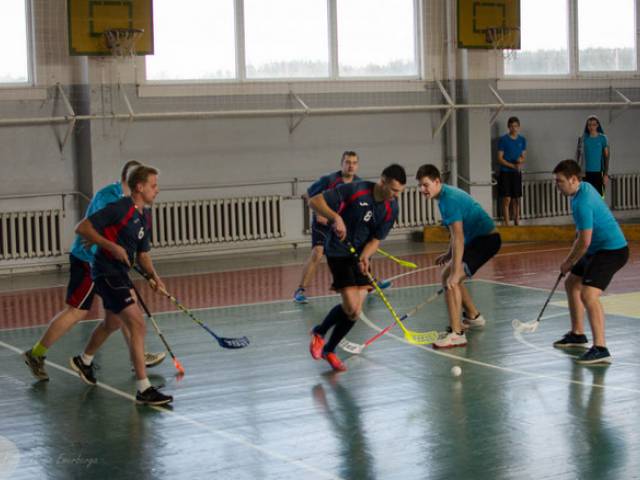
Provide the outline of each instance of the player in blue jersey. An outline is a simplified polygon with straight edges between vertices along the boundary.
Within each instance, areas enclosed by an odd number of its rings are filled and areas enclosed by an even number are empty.
[[[586,307],[593,337],[593,346],[575,361],[580,364],[609,364],[612,360],[605,339],[605,317],[600,297],[611,281],[614,274],[624,266],[629,256],[628,244],[618,223],[597,190],[589,182],[581,181],[581,170],[579,164],[573,160],[564,160],[557,165],[553,171],[557,187],[563,195],[571,197],[572,214],[576,225],[577,235],[570,252],[560,266],[561,274],[569,274],[565,282],[571,317],[571,330],[552,345],[557,348],[588,348],[588,340],[584,332],[584,312]]]
[[[583,134],[578,140],[578,146],[576,156],[576,161],[581,164],[585,173],[585,180],[592,185],[593,185],[600,195],[604,195],[605,188],[608,182],[609,158],[609,147],[608,140],[604,132],[599,120],[594,114],[587,118]]]
[[[132,265],[136,263],[153,278],[153,289],[164,289],[164,285],[154,269],[150,254],[151,212],[146,206],[152,204],[158,192],[158,170],[148,166],[139,166],[132,171],[127,181],[131,194],[103,208],[78,224],[76,232],[98,248],[92,267],[92,276],[106,311],[110,312],[99,326],[95,328],[82,354],[70,359],[70,365],[86,383],[96,385],[96,380],[93,362],[87,362],[87,357],[91,360],[100,347],[113,332],[125,324],[131,333],[131,339],[129,344],[130,356],[135,370],[137,391],[136,401],[143,404],[160,405],[169,403],[173,400],[171,396],[165,395],[151,385],[147,377],[144,359],[145,322],[140,309],[128,273]]]
[[[346,336],[359,317],[369,284],[367,273],[370,267],[370,259],[379,247],[380,241],[386,238],[398,215],[397,197],[403,192],[406,181],[405,169],[396,163],[384,169],[377,183],[365,181],[350,183],[314,196],[310,200],[310,206],[318,214],[328,219],[331,229],[325,241],[324,250],[333,279],[332,288],[340,293],[342,302],[332,309],[321,324],[314,327],[311,332],[310,352],[314,359],[324,358],[335,371],[345,371],[346,367],[335,353],[335,349],[342,338]],[[359,258],[354,257],[346,245],[347,240],[355,249]],[[329,341],[325,343],[324,336],[333,328]]]
[[[520,122],[517,117],[510,117],[507,123],[509,132],[500,138],[498,144],[498,162],[500,166],[500,172],[498,180],[498,195],[502,200],[502,212],[505,225],[509,225],[510,217],[510,211],[513,211],[513,219],[514,225],[519,225],[520,207],[520,199],[522,196],[522,175],[521,171],[525,161],[527,145],[526,139],[519,134]]]
[[[476,307],[463,282],[472,277],[484,264],[497,254],[501,246],[501,239],[492,219],[470,195],[458,188],[442,183],[439,170],[434,165],[426,164],[419,168],[416,175],[421,190],[427,199],[437,199],[443,225],[449,228],[450,236],[450,243],[448,251],[436,259],[436,264],[445,266],[441,275],[449,316],[449,326],[446,333],[433,344],[434,348],[443,348],[462,347],[467,344],[465,328],[484,327],[485,320]]]
[[[312,219],[311,230],[312,246],[311,255],[303,267],[302,276],[298,287],[294,294],[294,302],[302,304],[308,302],[305,291],[324,255],[324,241],[330,230],[326,218],[318,215],[314,214]],[[353,151],[346,151],[342,154],[341,163],[341,170],[323,176],[311,185],[307,190],[306,197],[308,199],[327,190],[331,190],[340,185],[362,180],[356,174],[359,167],[359,159],[357,153]]]
[[[35,345],[23,354],[26,363],[35,377],[39,380],[49,380],[48,374],[45,369],[45,362],[46,354],[56,341],[64,335],[75,325],[86,317],[92,305],[95,290],[90,271],[90,265],[93,260],[97,247],[85,245],[80,236],[76,236],[70,251],[70,273],[66,297],[66,308],[55,316],[51,321],[47,329]],[[127,176],[132,169],[140,165],[138,161],[133,160],[126,163],[122,169],[120,181],[106,186],[97,192],[92,199],[86,211],[87,217],[109,204],[117,201],[130,192],[126,183]],[[145,353],[145,360],[148,367],[159,364],[165,357],[165,352],[158,353]],[[122,332],[128,344],[130,337],[129,331],[125,327]]]

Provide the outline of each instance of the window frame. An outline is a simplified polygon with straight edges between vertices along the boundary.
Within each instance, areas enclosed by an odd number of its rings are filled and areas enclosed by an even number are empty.
[[[578,19],[578,0],[564,0],[567,2],[568,14],[567,18],[569,23],[568,28],[569,71],[567,74],[549,75],[542,74],[538,75],[514,75],[505,73],[505,66],[504,59],[500,54],[498,60],[500,74],[498,80],[503,84],[510,82],[516,82],[520,84],[524,81],[533,84],[537,81],[553,80],[626,79],[634,79],[640,77],[640,29],[639,0],[634,0],[634,17],[636,37],[636,69],[633,71],[617,71],[613,70],[591,71],[580,71],[579,66],[579,45],[578,38],[579,34]]]
[[[24,16],[26,39],[27,69],[27,79],[23,82],[0,82],[0,88],[4,91],[1,97],[5,97],[17,99],[23,99],[21,98],[16,98],[11,95],[6,95],[9,90],[18,91],[29,88],[35,87],[35,73],[34,44],[33,34],[34,30],[33,25],[32,4],[32,0],[23,0],[25,18]]]

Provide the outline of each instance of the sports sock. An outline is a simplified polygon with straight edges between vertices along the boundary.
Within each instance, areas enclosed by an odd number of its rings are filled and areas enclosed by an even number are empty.
[[[342,318],[348,319],[342,308],[342,304],[338,304],[329,312],[321,324],[313,328],[313,332],[322,336],[326,335],[329,329],[330,329],[338,323]]]
[[[338,344],[348,333],[352,329],[356,322],[348,318],[345,313],[344,318],[339,320],[332,332],[331,336],[329,340],[326,344],[323,349],[323,353],[328,353],[334,351]]]
[[[80,356],[82,361],[84,364],[84,365],[89,366],[92,364],[94,357],[94,355],[88,355],[84,353],[83,352]]]
[[[45,347],[39,342],[37,342],[33,347],[31,351],[32,355],[36,357],[41,357],[45,356],[48,350],[49,349]]]
[[[149,380],[148,377],[144,377],[146,378],[140,380],[136,380],[136,385],[137,391],[141,393],[148,389],[151,385]]]

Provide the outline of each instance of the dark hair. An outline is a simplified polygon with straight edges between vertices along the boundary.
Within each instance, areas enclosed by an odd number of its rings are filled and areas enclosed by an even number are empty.
[[[514,116],[510,116],[512,117],[509,117],[507,122],[507,126],[509,126],[513,123],[518,123],[518,125],[520,125],[520,121],[518,117]]]
[[[135,160],[131,160],[127,162],[126,162],[121,171],[121,179],[122,183],[126,183],[129,172],[135,167],[137,167],[143,165],[139,162]]]
[[[427,177],[432,181],[437,179],[441,181],[441,176],[440,172],[437,167],[431,164],[425,164],[420,166],[416,174],[416,180],[420,181],[422,178]]]
[[[406,173],[404,167],[398,164],[392,164],[383,169],[382,175],[385,179],[390,180],[397,180],[400,184],[405,185],[406,183]]]
[[[138,184],[147,182],[150,175],[156,175],[160,172],[155,168],[150,166],[140,165],[133,170],[128,176],[127,183],[132,193],[134,193]]]
[[[599,133],[604,134],[604,130],[603,129],[600,121],[598,117],[594,115],[591,115],[587,117],[585,124],[584,131],[584,135],[589,135],[588,124],[590,120],[594,120],[596,121],[598,125],[597,130]]]
[[[346,157],[351,157],[353,156],[358,157],[357,153],[354,151],[346,150],[348,151],[344,151],[341,158],[341,164],[343,163]]]
[[[581,169],[579,164],[575,160],[571,159],[567,159],[562,161],[557,164],[553,171],[554,174],[560,174],[566,177],[567,179],[573,176],[580,178],[581,174]]]

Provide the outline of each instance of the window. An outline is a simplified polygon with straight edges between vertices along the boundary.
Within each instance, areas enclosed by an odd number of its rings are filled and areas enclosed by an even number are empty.
[[[506,58],[504,62],[504,71],[506,75],[567,75],[570,71],[569,65],[568,30],[568,4],[566,0],[521,0],[520,4],[521,12],[521,49],[515,53],[514,58]]]
[[[328,51],[327,0],[244,0],[246,64],[246,78],[274,78],[327,77],[329,72]]]
[[[146,74],[148,80],[183,80],[230,79],[236,77],[234,0],[192,0],[181,2],[173,0],[153,0],[154,38],[154,55],[146,56]]]
[[[418,77],[419,71],[416,11],[417,0],[185,0],[154,0],[154,55],[146,56],[146,78],[151,81],[214,80],[297,79],[336,79],[348,77]]]
[[[344,76],[397,76],[418,75],[416,58],[415,17],[414,0],[337,0],[339,75]]]
[[[27,13],[25,0],[11,0],[2,2],[2,10],[3,14],[0,18],[0,59],[0,84],[10,84],[27,83],[30,81],[27,33]]]
[[[634,0],[609,0],[605,3],[599,0],[578,0],[578,34],[579,56],[579,70],[584,72],[603,71],[631,71],[636,70],[636,47],[635,20],[636,14]]]

